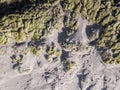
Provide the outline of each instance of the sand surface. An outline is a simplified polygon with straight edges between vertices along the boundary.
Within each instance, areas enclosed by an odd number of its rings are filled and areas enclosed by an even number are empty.
[[[69,51],[63,49],[58,41],[59,34],[63,31],[61,27],[60,30],[52,30],[47,36],[47,38],[44,46],[42,47],[44,48],[38,56],[34,56],[34,55],[30,53],[26,55],[24,59],[25,59],[22,65],[23,70],[27,68],[30,69],[28,72],[19,73],[19,72],[13,69],[13,64],[11,63],[11,59],[9,56],[3,55],[0,56],[0,90],[120,90],[120,66],[118,65],[108,65],[104,64],[100,56],[97,51],[95,46],[89,46],[89,39],[88,39],[85,31],[86,27],[86,26],[90,24],[85,20],[84,20],[80,17],[78,20],[78,25],[79,29],[77,30],[76,34],[73,35],[71,40],[75,40],[80,42],[82,44],[89,47],[89,50],[85,51],[76,51],[78,52],[72,51],[73,52]],[[46,52],[45,51],[46,46],[51,44],[53,42],[55,43],[57,48],[64,54],[66,53],[65,57],[69,60],[74,61],[76,64],[71,70],[67,72],[64,70],[64,66],[59,57],[57,61],[53,62],[53,61],[48,62],[45,58],[44,56]],[[11,51],[10,46],[6,47],[3,48],[9,50],[10,53]]]

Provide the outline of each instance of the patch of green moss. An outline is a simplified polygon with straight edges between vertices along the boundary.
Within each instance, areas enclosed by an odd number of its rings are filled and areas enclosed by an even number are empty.
[[[46,47],[46,52],[45,56],[46,60],[50,62],[51,61],[57,61],[58,59],[61,55],[61,51],[58,49],[57,48],[55,44],[55,43],[52,42],[51,45]]]
[[[0,42],[3,46],[4,45],[7,43],[7,38],[4,34],[0,34]]]
[[[63,22],[64,27],[70,28],[69,29],[67,32],[66,30],[67,34],[68,37],[74,34],[78,27],[77,24],[77,18],[79,17],[79,13],[80,14],[91,23],[96,23],[101,25],[104,29],[101,33],[100,36],[97,41],[98,44],[97,45],[98,48],[107,48],[112,54],[109,55],[109,57],[107,57],[107,54],[103,55],[104,54],[100,55],[107,60],[104,60],[111,63],[119,63],[118,57],[120,56],[120,55],[116,55],[116,53],[119,53],[119,47],[120,38],[119,40],[120,34],[120,16],[118,4],[120,3],[120,1],[116,2],[115,0],[105,0],[107,1],[101,0],[46,0],[41,4],[39,0],[35,7],[34,5],[28,6],[23,7],[21,13],[12,14],[12,13],[7,14],[0,18],[0,32],[2,33],[0,36],[0,44],[8,44],[8,41],[14,41],[12,40],[14,37],[16,43],[17,42],[23,42],[25,39],[26,41],[28,40],[36,42],[41,41],[44,37],[45,39],[45,35],[53,29],[58,29],[60,28],[62,23],[60,22]],[[46,52],[50,55],[54,55],[55,54],[59,56],[59,54],[56,54],[56,49],[51,49]],[[63,42],[67,49],[67,47],[72,48],[78,45],[70,44],[68,40],[68,42]],[[31,51],[35,54],[37,53],[37,49],[34,47],[35,48]],[[29,0],[34,3],[37,0]],[[104,51],[104,53],[108,53],[105,51]],[[64,16],[63,14],[62,12],[64,12]],[[62,5],[62,10],[61,8]],[[31,8],[26,8],[29,7]]]
[[[30,52],[31,52],[35,55],[39,55],[41,51],[41,48],[38,48],[33,46],[29,46]]]
[[[60,1],[59,0],[53,1],[55,0],[49,1],[49,0],[44,3],[42,4],[37,4],[35,7],[31,5],[29,9],[27,11],[26,7],[22,8],[22,12],[23,11],[20,15],[19,13],[15,14],[9,14],[5,16],[2,17],[0,21],[0,30],[4,31],[2,32],[6,32],[8,31],[12,33],[11,38],[12,40],[13,38],[17,41],[15,42],[21,42],[25,39],[31,39],[35,41],[36,41],[40,40],[42,36],[46,35],[45,34],[43,35],[43,32],[46,32],[48,28],[48,27],[53,26],[55,26],[53,25],[57,23],[54,21],[57,21],[60,17],[60,13],[57,6],[58,5]],[[23,30],[19,32],[18,31],[19,27],[20,29],[22,26]],[[51,25],[47,25],[48,22],[51,22]],[[49,4],[53,6],[51,8],[49,5]],[[48,6],[45,6],[45,4],[47,5],[48,3]],[[33,2],[35,1],[30,1]],[[42,35],[41,33],[42,31]]]
[[[72,69],[72,67],[76,65],[75,62],[67,60],[63,60],[65,61],[63,63],[65,67],[65,71],[68,72]]]
[[[26,35],[23,29],[21,28],[16,32],[12,32],[12,34],[14,38],[16,41],[17,42],[22,42],[26,40]]]
[[[98,45],[97,43],[98,48],[107,48],[108,50],[99,49],[97,50],[102,51],[104,52],[100,53],[103,58],[104,58],[104,62],[106,63],[106,62],[111,64],[114,63],[118,63],[118,61],[117,57],[119,57],[120,55],[118,54],[119,55],[115,55],[114,56],[115,52],[119,52],[119,40],[118,36],[119,38],[120,33],[117,32],[120,32],[120,28],[119,26],[120,24],[117,22],[120,22],[119,19],[119,12],[118,14],[119,10],[118,4],[117,2],[116,4],[114,0],[107,0],[105,1],[101,0],[97,1],[95,0],[86,0],[84,1],[80,1],[82,9],[81,10],[82,15],[88,20],[93,23],[97,23],[101,25],[105,29],[100,33],[102,33],[97,41]],[[112,53],[114,54],[109,54],[108,51],[112,51],[110,52]]]

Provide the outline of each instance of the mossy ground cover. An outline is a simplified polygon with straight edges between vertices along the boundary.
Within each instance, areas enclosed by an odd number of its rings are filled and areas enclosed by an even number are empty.
[[[120,9],[119,4],[120,6],[120,1],[110,0],[89,0],[85,3],[86,2],[82,2],[86,4],[82,4],[82,7],[85,8],[86,8],[86,12],[87,14],[85,15],[86,19],[93,23],[96,23],[102,25],[104,29],[101,33],[101,34],[98,40],[96,41],[98,42],[97,47],[99,48],[98,50],[102,56],[105,63],[109,63],[110,64],[115,63],[119,63],[120,61],[120,53],[119,55],[120,51],[120,22],[119,16],[120,14]],[[92,2],[91,6],[89,6],[89,2]],[[83,12],[81,9],[81,13]]]
[[[60,15],[60,11],[58,9],[60,9],[55,6],[59,3],[55,2],[48,2],[50,3],[39,4],[35,6],[26,6],[22,8],[22,13],[12,14],[10,14],[3,16],[1,20],[0,21],[0,28],[1,32],[3,35],[1,38],[1,44],[5,44],[10,42],[8,41],[4,41],[2,40],[6,38],[8,39],[9,37],[10,41],[12,40],[15,40],[15,42],[21,42],[25,41],[29,39],[36,41],[40,41],[46,34],[48,32],[48,28],[51,26],[55,26],[53,25],[57,24],[57,21]],[[26,9],[27,7],[31,7],[27,10]],[[7,35],[9,32],[9,36]],[[56,7],[57,9],[56,11]]]
[[[63,10],[64,10],[70,13],[72,21],[73,19],[73,14],[71,13],[79,12],[81,13],[83,17],[89,21],[89,22],[101,25],[104,29],[101,33],[99,39],[98,38],[97,43],[98,53],[99,51],[102,57],[103,57],[103,61],[106,63],[112,64],[113,63],[119,63],[120,61],[120,29],[120,1],[118,0],[81,0],[79,3],[79,0],[62,0],[63,6]],[[67,25],[69,28],[70,23],[69,25]]]
[[[33,4],[27,5],[21,8],[21,11],[16,13],[5,14],[0,20],[0,44],[3,45],[9,44],[12,41],[16,41],[14,42],[20,43],[28,40],[37,42],[42,40],[42,39],[46,37],[47,33],[49,33],[52,29],[53,28],[59,28],[61,24],[59,22],[60,19],[63,22],[64,26],[70,29],[67,33],[67,36],[71,36],[77,29],[77,21],[79,14],[80,14],[91,23],[100,24],[104,29],[101,33],[98,40],[97,41],[97,45],[98,50],[106,63],[120,63],[120,15],[120,1],[118,0],[48,0],[44,1],[34,0],[29,0],[30,2],[35,4]],[[61,9],[62,6],[62,10],[65,14],[63,16],[63,14],[60,9]]]

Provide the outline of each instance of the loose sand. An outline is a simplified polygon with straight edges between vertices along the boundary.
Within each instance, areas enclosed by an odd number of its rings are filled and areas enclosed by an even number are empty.
[[[23,59],[25,59],[22,66],[22,70],[26,69],[30,69],[28,72],[20,73],[15,70],[13,70],[11,60],[11,58],[5,55],[0,56],[0,90],[120,90],[120,66],[118,65],[105,65],[97,51],[95,46],[90,46],[89,45],[89,40],[85,32],[86,26],[90,24],[89,23],[80,17],[78,21],[78,24],[79,28],[77,32],[73,37],[72,35],[72,40],[77,40],[81,43],[86,46],[89,46],[89,51],[80,51],[76,52],[74,51],[72,52],[63,50],[61,46],[58,41],[58,34],[62,32],[62,28],[60,28],[59,32],[58,30],[54,30],[50,32],[51,33],[47,35],[47,38],[44,46],[42,47],[44,48],[38,56],[35,56],[30,53]],[[48,62],[45,58],[44,56],[46,52],[45,51],[45,46],[50,45],[52,41],[53,42],[55,43],[57,48],[59,49],[63,52],[67,54],[67,59],[75,62],[76,64],[70,71],[66,72],[65,72],[63,63],[59,60],[60,58],[55,62],[52,61]],[[6,48],[5,49],[9,50],[10,46]]]

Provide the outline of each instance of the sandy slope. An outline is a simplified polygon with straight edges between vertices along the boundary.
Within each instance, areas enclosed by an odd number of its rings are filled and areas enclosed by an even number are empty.
[[[69,72],[65,72],[63,69],[63,63],[59,60],[55,62],[47,62],[49,61],[45,60],[44,53],[45,55],[45,50],[42,50],[41,54],[38,56],[37,57],[31,54],[28,54],[25,59],[23,66],[23,69],[26,68],[26,67],[32,69],[27,73],[19,73],[16,71],[12,69],[12,65],[11,60],[9,57],[5,56],[0,56],[0,90],[120,90],[120,66],[114,65],[105,65],[102,61],[101,57],[100,56],[97,52],[95,46],[90,46],[90,48],[88,51],[84,52],[81,54],[82,51],[74,52],[76,51],[71,52],[63,51],[68,54],[67,59],[68,59],[75,62],[76,64]],[[89,23],[81,18],[78,20],[78,24],[79,28],[77,32],[71,39],[78,40],[84,45],[88,45],[89,40],[88,39],[85,32],[86,25]],[[46,43],[44,47],[51,44],[51,42],[54,42],[58,48],[62,51],[62,48],[58,42],[58,33],[61,33],[61,31],[55,30],[53,30],[47,37]]]

